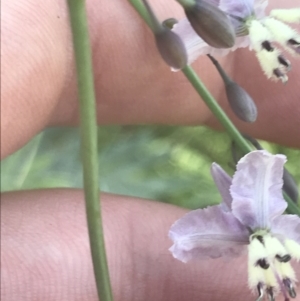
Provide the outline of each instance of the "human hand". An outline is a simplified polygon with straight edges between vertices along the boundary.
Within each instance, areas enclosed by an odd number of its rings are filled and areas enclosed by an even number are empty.
[[[2,7],[2,74],[4,81],[2,88],[2,133],[1,156],[4,157],[17,149],[43,128],[50,125],[71,125],[77,123],[76,83],[66,5],[63,1],[33,1],[22,2],[4,0]],[[94,283],[86,230],[82,191],[77,190],[43,190],[31,192],[8,193],[2,195],[2,300],[96,300],[96,291]],[[197,124],[214,123],[212,115],[181,73],[172,73],[157,54],[151,34],[129,4],[125,1],[103,2],[91,1],[88,6],[94,62],[95,82],[98,105],[98,116],[100,124],[155,123]],[[253,300],[246,287],[246,258],[234,261],[212,260],[189,264],[183,264],[173,259],[167,249],[171,244],[166,236],[170,225],[183,214],[184,210],[169,205],[107,195],[103,197],[104,220],[111,278],[116,300],[217,300],[224,298],[238,300]],[[253,125],[243,125],[237,121],[240,129],[254,136],[267,139],[288,145],[299,146],[299,128],[300,112],[296,102],[299,98],[299,92],[296,82],[299,75],[299,61],[293,62],[294,70],[287,86],[267,81],[260,70],[253,53],[243,49],[221,60],[233,77],[249,91],[257,102],[259,115],[257,123]],[[204,57],[195,64],[195,68],[208,87],[224,106],[222,82],[210,62]],[[152,5],[162,19],[183,14],[175,2],[171,8],[169,2],[160,3]],[[294,4],[278,1],[278,7]],[[244,63],[249,69],[239,67]]]

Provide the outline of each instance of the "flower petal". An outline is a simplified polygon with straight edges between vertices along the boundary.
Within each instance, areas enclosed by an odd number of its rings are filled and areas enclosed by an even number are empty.
[[[295,241],[300,244],[300,220],[299,216],[295,215],[283,215],[275,218],[273,220],[271,224],[272,233],[281,237],[287,238]]]
[[[188,63],[189,65],[195,61],[199,56],[208,54],[208,53],[214,56],[223,56],[227,55],[230,51],[234,51],[238,48],[242,48],[250,46],[250,40],[248,36],[242,37],[238,37],[236,38],[234,47],[227,49],[222,49],[214,48],[210,46],[199,37],[192,27],[186,18],[181,20],[173,26],[172,31],[179,35],[183,42],[186,48],[188,56]]]
[[[190,24],[190,23],[187,18],[180,20],[178,23],[174,24],[172,31],[179,35],[183,42],[186,48],[188,56],[188,64],[191,64],[193,62],[201,55],[208,53],[209,51],[210,46],[199,37]]]
[[[240,19],[244,19],[250,16],[254,13],[254,0],[244,0],[240,1],[232,0],[220,0],[219,8],[230,15],[237,17]]]
[[[261,19],[265,17],[266,14],[265,13],[266,8],[268,5],[268,0],[255,0],[254,3],[254,9],[255,15],[257,19]]]
[[[268,0],[244,0],[240,1],[232,0],[220,0],[219,4],[219,8],[221,9],[229,15],[237,17],[240,19],[246,19],[254,14],[258,20],[265,16],[265,10],[268,4]]]
[[[272,220],[283,213],[287,206],[287,204],[283,198],[282,193],[282,188],[283,182],[282,178],[283,172],[283,166],[286,160],[285,155],[273,155],[263,150],[251,152],[242,158],[237,165],[237,170],[233,177],[233,181],[230,191],[233,199],[232,206],[232,212],[240,222],[254,230],[258,228],[269,228]]]
[[[169,237],[173,240],[174,244],[170,249],[174,257],[184,262],[194,259],[208,258],[206,257],[217,258],[223,256],[234,257],[240,255],[244,250],[245,245],[249,242],[249,234],[247,229],[229,212],[224,212],[220,206],[214,206],[204,209],[199,209],[190,212],[173,224],[169,233]]]
[[[215,163],[213,163],[211,167],[211,173],[213,177],[215,183],[222,197],[221,209],[222,208],[225,212],[231,211],[231,207],[232,199],[230,192],[230,187],[232,183],[232,179],[222,168],[222,167]]]

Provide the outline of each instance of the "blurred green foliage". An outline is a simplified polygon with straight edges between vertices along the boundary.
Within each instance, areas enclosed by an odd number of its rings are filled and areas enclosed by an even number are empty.
[[[193,209],[220,202],[220,197],[210,175],[210,164],[215,161],[232,174],[234,169],[234,165],[231,152],[231,142],[226,133],[220,133],[204,127],[141,126],[112,126],[108,127],[101,127],[99,131],[99,168],[102,191],[152,199],[175,204]],[[78,128],[50,128],[37,136],[20,150],[1,162],[1,191],[59,187],[82,187],[82,179]],[[282,153],[287,155],[288,159],[287,168],[295,178],[300,189],[300,171],[299,164],[300,150],[291,149],[265,142],[260,141],[264,148],[273,153]]]

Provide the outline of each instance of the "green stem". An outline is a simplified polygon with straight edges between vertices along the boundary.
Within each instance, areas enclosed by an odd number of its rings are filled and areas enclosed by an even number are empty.
[[[142,18],[151,29],[153,32],[154,30],[154,28],[153,28],[151,16],[150,16],[148,11],[144,4],[139,0],[129,0],[129,1]]]
[[[246,140],[241,134],[228,117],[201,81],[194,70],[190,66],[186,66],[182,71],[198,93],[199,94],[215,116],[223,126],[232,139],[240,148],[245,154],[252,151],[253,149]],[[291,213],[296,214],[300,216],[300,208],[290,198],[284,191],[283,194],[288,204],[287,212],[291,214]]]
[[[249,143],[245,140],[241,134],[228,117],[217,102],[210,93],[205,86],[201,81],[194,70],[190,66],[186,66],[182,71],[198,93],[214,115],[224,127],[230,136],[233,140],[245,154],[253,150]]]
[[[231,121],[222,109],[218,103],[213,97],[199,78],[195,71],[190,66],[186,66],[182,71],[198,93],[206,104],[210,109],[214,115],[219,121],[233,140],[245,154],[254,150]],[[129,0],[134,7],[140,15],[150,27],[149,22],[149,16],[147,11],[142,4],[140,0]],[[288,208],[286,212],[296,214],[300,216],[300,207],[291,200],[285,192],[283,192],[285,199],[288,204]],[[140,7],[143,6],[143,8]]]
[[[113,301],[105,249],[100,204],[98,166],[97,131],[96,108],[91,53],[85,7],[85,0],[68,0],[69,9],[75,55],[76,63],[79,97],[81,144],[83,170],[84,190],[87,220],[91,251],[94,270],[99,300],[104,301]]]

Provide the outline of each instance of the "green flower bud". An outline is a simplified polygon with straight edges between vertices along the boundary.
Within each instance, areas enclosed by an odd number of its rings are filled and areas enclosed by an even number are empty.
[[[257,109],[255,104],[253,100],[248,93],[228,76],[217,60],[210,55],[208,55],[220,74],[224,82],[225,86],[226,93],[229,105],[237,117],[243,121],[251,123],[256,121],[257,115]]]
[[[230,48],[234,46],[235,42],[235,32],[232,24],[227,15],[221,10],[216,6],[204,0],[200,0],[188,1],[176,0],[182,4],[186,15],[193,28],[200,37],[209,45],[215,48]]]

